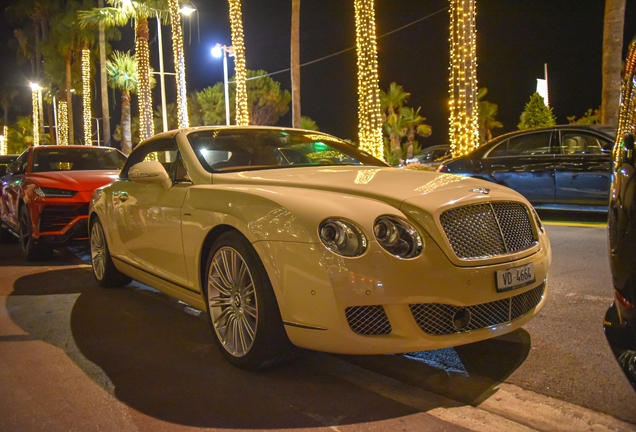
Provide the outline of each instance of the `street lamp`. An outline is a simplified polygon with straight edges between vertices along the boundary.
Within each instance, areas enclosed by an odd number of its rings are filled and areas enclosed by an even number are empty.
[[[179,11],[183,16],[190,18],[192,14],[196,12],[197,22],[197,42],[200,42],[199,19],[199,15],[198,10],[192,2],[188,1],[182,1]],[[191,32],[192,34],[191,28],[192,26],[190,22],[189,39],[189,45],[191,42]]]
[[[212,56],[216,58],[223,56],[224,82],[225,101],[226,115],[226,125],[230,125],[230,113],[229,98],[228,81],[228,77],[227,56],[233,57],[235,53],[233,46],[226,46],[218,43],[211,49]]]

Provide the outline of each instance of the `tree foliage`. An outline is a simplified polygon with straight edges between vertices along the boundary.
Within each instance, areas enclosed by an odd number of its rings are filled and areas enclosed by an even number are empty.
[[[568,116],[567,119],[570,124],[601,124],[601,112],[600,108],[594,110],[589,108],[584,114],[584,115],[577,119],[576,116]]]
[[[477,98],[478,102],[478,120],[480,140],[483,143],[492,139],[493,137],[492,130],[496,128],[502,128],[503,124],[496,119],[498,112],[498,104],[483,100],[488,92],[487,88],[483,87],[478,90]]]
[[[524,110],[520,117],[520,122],[518,125],[518,130],[524,130],[542,127],[554,126],[556,123],[556,118],[552,111],[552,108],[546,106],[543,97],[537,93],[535,93],[530,97],[530,101],[526,105]]]
[[[421,107],[416,109],[406,106],[410,93],[404,91],[403,87],[394,82],[390,84],[388,91],[380,90],[380,97],[382,113],[384,121],[383,125],[383,129],[385,136],[385,147],[384,152],[385,160],[391,165],[397,165],[401,163],[403,159],[409,157],[418,152],[421,147],[415,136],[427,137],[432,134],[432,130],[431,126],[425,123],[426,119],[419,114]]]
[[[247,92],[250,123],[257,125],[275,125],[281,116],[285,115],[289,109],[291,95],[288,90],[281,90],[280,83],[267,76],[267,72],[262,70],[247,70]],[[197,93],[197,99],[203,114],[203,125],[226,124],[224,86],[220,81],[213,86],[208,87]],[[235,119],[236,92],[235,77],[231,77],[229,85],[230,115],[231,119]]]

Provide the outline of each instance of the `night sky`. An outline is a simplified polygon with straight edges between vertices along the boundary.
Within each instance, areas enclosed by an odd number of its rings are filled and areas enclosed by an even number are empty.
[[[604,2],[600,0],[570,2],[550,0],[477,0],[477,75],[479,86],[490,89],[486,99],[499,105],[499,119],[505,126],[494,134],[515,130],[524,107],[536,87],[536,78],[543,78],[544,63],[548,64],[551,105],[559,123],[567,123],[566,116],[581,115],[589,108],[599,108],[601,101],[601,62]],[[407,105],[421,108],[421,113],[433,128],[433,136],[420,140],[423,146],[448,142],[448,42],[449,20],[447,0],[376,0],[376,21],[377,25],[380,87],[386,89],[393,80],[412,94]],[[314,119],[322,130],[346,138],[357,140],[357,110],[355,36],[353,0],[301,0],[301,63],[307,63],[349,49],[345,52],[305,66],[301,68],[301,91],[302,113]],[[289,68],[291,0],[243,0],[243,15],[247,68],[276,72]],[[188,92],[199,90],[223,80],[222,62],[209,54],[214,43],[231,44],[227,0],[193,0],[199,11],[200,42],[197,41],[196,14],[184,23]],[[636,31],[636,2],[627,0],[624,51]],[[272,75],[286,90],[291,88],[288,71]],[[167,42],[170,32],[165,28],[164,49],[167,65],[171,69],[171,47]],[[3,18],[0,30],[2,37],[10,38],[14,26]],[[152,64],[158,70],[156,38],[151,47]],[[125,50],[132,49],[132,40],[119,42],[114,47]],[[5,45],[2,49],[6,58],[13,60],[16,54]],[[29,78],[17,72],[15,80],[26,86]],[[291,126],[291,117],[289,113],[279,121],[280,125]],[[383,35],[425,17],[429,17],[389,35]],[[160,103],[158,86],[155,90],[154,106]],[[169,86],[169,102],[174,100],[174,86]],[[156,26],[151,22],[151,39],[156,36]],[[234,65],[229,60],[230,76]],[[13,3],[5,0],[0,5]]]

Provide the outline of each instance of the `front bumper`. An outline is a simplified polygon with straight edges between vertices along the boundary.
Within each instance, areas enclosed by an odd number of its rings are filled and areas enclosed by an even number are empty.
[[[615,302],[607,311],[603,324],[606,338],[619,365],[636,392],[636,319],[627,320],[622,317]]]
[[[359,258],[345,259],[327,251],[322,245],[281,242],[256,242],[254,246],[263,260],[276,294],[288,336],[295,345],[314,350],[346,354],[384,354],[436,349],[476,342],[513,331],[531,320],[545,304],[547,289],[547,273],[551,258],[548,244],[528,257],[504,263],[474,267],[459,267],[450,262],[430,237],[423,255],[413,260],[400,260],[390,256],[372,241],[367,252]],[[536,282],[522,288],[505,292],[496,292],[495,271],[524,265],[534,263]]]

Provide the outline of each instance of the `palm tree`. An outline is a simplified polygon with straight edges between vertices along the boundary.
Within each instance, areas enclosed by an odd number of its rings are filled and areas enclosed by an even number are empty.
[[[8,86],[5,80],[5,84],[0,87],[0,106],[3,110],[3,126],[9,126],[9,112],[11,108],[14,104],[14,100],[18,97],[19,91],[15,89]]]
[[[402,86],[392,82],[387,93],[380,89],[380,99],[383,121],[387,121],[388,117],[396,115],[398,110],[404,105],[410,96],[410,93],[404,91]]]
[[[384,129],[388,136],[391,150],[392,153],[401,160],[402,158],[402,153],[401,142],[408,132],[408,126],[404,117],[397,112],[396,114],[390,115],[384,123]]]
[[[152,95],[150,91],[150,72],[149,35],[148,18],[158,16],[167,23],[168,13],[168,0],[106,0],[113,7],[107,7],[84,12],[78,15],[83,26],[94,28],[98,27],[101,22],[105,27],[122,26],[132,19],[135,23],[136,42],[135,53],[139,70],[138,80],[140,120],[140,135],[143,140],[153,135],[153,124]]]
[[[602,117],[601,124],[617,126],[618,121],[621,75],[621,60],[626,0],[605,0],[603,43],[602,72],[602,102],[601,113]]]
[[[292,97],[292,126],[297,128],[300,127],[302,120],[301,112],[300,85],[300,60],[299,56],[300,46],[300,0],[292,0],[291,38],[291,85],[292,89],[291,93]]]
[[[138,63],[136,58],[128,53],[116,51],[112,54],[111,59],[106,64],[106,72],[109,86],[122,92],[121,100],[122,106],[121,124],[122,130],[121,149],[126,155],[130,154],[132,150],[131,135],[131,120],[130,97],[131,93],[137,93],[138,87]]]
[[[478,89],[477,99],[478,103],[478,121],[481,144],[492,139],[492,130],[496,128],[502,128],[503,124],[495,119],[498,113],[498,106],[497,104],[482,100],[488,92],[487,88],[483,87]]]
[[[88,7],[90,0],[84,0],[85,4],[83,5],[74,0],[67,1],[65,10],[52,17],[51,32],[48,44],[55,47],[57,54],[64,58],[65,70],[65,78],[62,92],[62,96],[66,98],[68,109],[68,129],[69,143],[74,144],[74,125],[72,103],[73,73],[73,64],[78,55],[84,47],[94,44],[94,37],[93,33],[80,28],[77,23],[77,11],[82,7]]]
[[[426,118],[419,115],[421,107],[417,107],[417,111],[410,107],[402,107],[400,110],[400,115],[403,119],[403,123],[407,130],[406,134],[407,142],[407,158],[412,157],[414,152],[414,145],[416,144],[415,137],[417,135],[424,137],[429,137],[432,133],[432,129],[430,125],[424,123]]]

